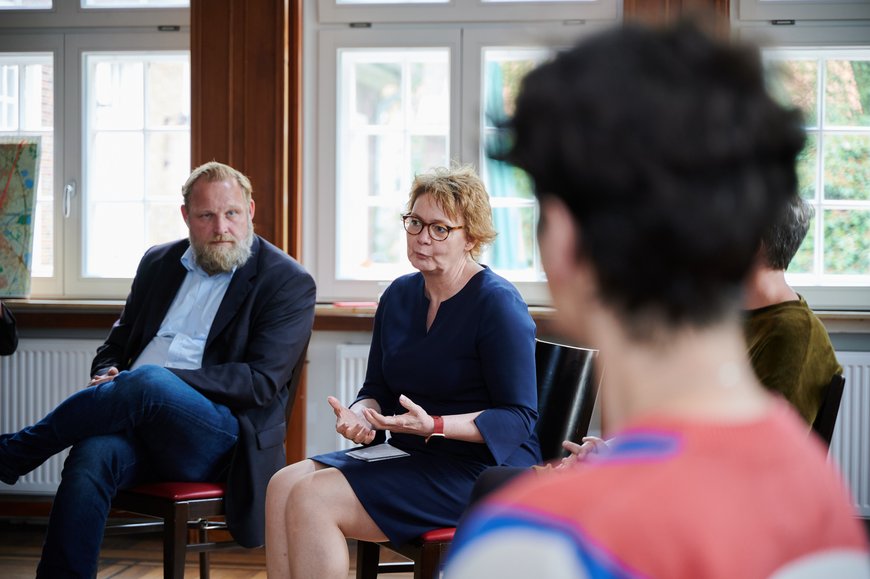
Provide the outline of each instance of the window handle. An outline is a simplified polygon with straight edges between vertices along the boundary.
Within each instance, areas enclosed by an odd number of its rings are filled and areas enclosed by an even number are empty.
[[[71,207],[71,203],[73,198],[76,194],[76,180],[70,180],[64,188],[63,193],[63,217],[67,219],[70,215]]]

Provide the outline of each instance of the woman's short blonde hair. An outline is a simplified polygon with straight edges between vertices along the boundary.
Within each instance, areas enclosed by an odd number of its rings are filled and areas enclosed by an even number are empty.
[[[470,165],[449,168],[439,167],[416,176],[412,186],[406,210],[411,211],[417,199],[425,194],[429,194],[435,202],[451,219],[464,221],[463,228],[467,238],[475,244],[470,252],[473,258],[477,259],[485,246],[493,241],[497,235],[492,222],[492,213],[488,195],[482,181]]]

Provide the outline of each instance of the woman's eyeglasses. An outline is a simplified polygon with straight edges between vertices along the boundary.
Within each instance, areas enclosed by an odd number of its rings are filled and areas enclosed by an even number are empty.
[[[406,231],[412,235],[417,235],[421,233],[424,227],[428,227],[429,236],[434,240],[439,241],[443,241],[447,239],[451,231],[464,228],[461,226],[448,226],[438,222],[428,223],[423,221],[417,216],[410,214],[402,215],[403,224]]]

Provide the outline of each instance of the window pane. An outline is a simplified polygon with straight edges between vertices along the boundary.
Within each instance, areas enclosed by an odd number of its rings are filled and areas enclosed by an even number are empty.
[[[825,138],[824,151],[824,193],[826,199],[835,200],[870,200],[870,134],[863,135],[830,135]]]
[[[53,58],[50,53],[1,53],[0,58],[0,136],[35,135],[41,137],[41,146],[37,184],[37,199],[35,211],[31,269],[33,277],[51,277],[54,271],[54,201],[53,194],[54,172],[54,81]]]
[[[502,3],[515,3],[520,2],[533,4],[538,3],[567,2],[576,3],[591,2],[595,0],[482,0],[482,2],[487,3],[495,4]]]
[[[449,0],[336,0],[336,5],[355,5],[378,4],[437,4],[435,3],[443,4],[447,4]]]
[[[450,115],[449,50],[445,48],[424,49],[406,48],[384,49],[344,49],[339,52],[337,171],[337,279],[390,279],[409,270],[405,252],[405,238],[400,219],[414,174],[449,163],[449,119]]]
[[[870,61],[854,60],[827,60],[826,67],[825,96],[826,100],[826,123],[837,125],[870,127]]]
[[[512,115],[517,94],[523,77],[535,67],[549,57],[550,53],[542,49],[510,48],[488,48],[483,50],[482,115],[481,124],[483,128],[481,157],[482,176],[491,197],[494,225],[498,235],[491,248],[485,255],[488,264],[513,281],[535,281],[545,279],[537,259],[537,242],[534,232],[536,208],[531,182],[524,172],[506,163],[494,160],[486,152],[496,144],[499,123]]]
[[[186,236],[186,230],[178,212],[181,203],[180,188],[190,169],[190,112],[189,55],[185,53],[89,53],[85,55],[86,117],[86,164],[83,190],[86,212],[83,228],[85,251],[83,274],[90,277],[131,277],[142,254],[148,246]]]
[[[870,210],[829,210],[824,212],[824,226],[825,244],[824,267],[825,273],[833,274],[870,275]]]
[[[96,277],[133,277],[141,254],[145,250],[138,250],[136,257],[132,256],[132,248],[145,248],[144,226],[144,208],[142,203],[132,202],[98,202],[88,204],[88,222],[94,225],[87,228],[86,240],[87,248],[84,267],[85,275]]]
[[[81,8],[148,8],[189,7],[189,0],[81,0]]]
[[[52,8],[52,0],[0,0],[0,10],[11,10],[34,9],[48,9]]]
[[[88,56],[88,95],[89,124],[97,130],[141,129],[144,125],[144,63],[135,56],[124,56]]]
[[[804,115],[805,124],[809,127],[816,126],[818,119],[817,107],[818,103],[818,63],[816,59],[808,60],[801,59],[797,60],[771,60],[767,73],[770,90],[779,102],[800,108]]]
[[[535,229],[537,218],[537,205],[517,205],[515,206],[498,206],[493,208],[493,219],[496,229],[499,233],[494,242],[485,252],[482,261],[498,269],[501,274],[514,281],[537,281],[542,279],[539,273],[540,267],[538,262]]]
[[[798,103],[803,110],[807,127],[807,144],[799,156],[797,168],[800,195],[814,204],[816,216],[807,237],[789,267],[788,272],[799,276],[805,283],[828,285],[862,285],[870,272],[870,227],[870,87],[870,50],[855,48],[835,49],[794,49],[768,53],[769,77],[777,98],[789,103]]]
[[[807,234],[798,251],[787,268],[787,272],[791,274],[804,273],[812,273],[814,268],[815,234],[815,224],[816,218],[814,217],[810,224]]]
[[[818,135],[808,131],[806,143],[803,150],[799,153],[797,161],[797,169],[799,193],[802,198],[810,200],[815,199],[818,171]]]

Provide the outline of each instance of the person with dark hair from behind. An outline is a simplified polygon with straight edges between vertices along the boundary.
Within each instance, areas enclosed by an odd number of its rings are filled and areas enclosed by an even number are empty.
[[[95,577],[100,547],[113,496],[120,489],[160,481],[226,481],[226,519],[231,536],[243,546],[260,546],[264,540],[266,486],[271,475],[284,465],[285,411],[291,395],[287,386],[298,358],[308,342],[314,318],[315,284],[311,276],[294,259],[253,232],[255,207],[250,180],[235,168],[212,161],[194,169],[181,189],[183,200],[180,213],[189,230],[189,237],[150,248],[141,259],[122,313],[92,362],[90,381],[34,425],[0,436],[0,480],[10,485],[57,453],[71,446],[51,510],[37,578]]]
[[[825,390],[833,375],[842,373],[842,367],[839,363],[825,327],[809,307],[805,299],[794,291],[786,281],[785,272],[805,237],[813,214],[812,207],[796,197],[774,224],[763,236],[757,258],[745,285],[744,307],[746,311],[745,331],[750,360],[757,376],[764,386],[783,395],[801,415],[808,424],[812,424],[821,405]]]
[[[870,577],[867,537],[854,514],[848,493],[820,441],[805,435],[806,427],[791,407],[762,387],[748,359],[741,321],[742,289],[764,232],[797,193],[796,157],[805,142],[799,112],[784,109],[767,94],[757,49],[713,40],[688,23],[660,30],[629,26],[596,35],[531,72],[522,83],[501,156],[530,174],[540,206],[539,245],[561,332],[580,343],[595,343],[608,381],[601,391],[603,418],[617,437],[609,451],[570,468],[523,476],[478,505],[458,528],[445,572],[446,579],[499,578],[657,577],[661,578]]]
[[[790,287],[785,278],[785,271],[806,236],[813,213],[812,207],[796,196],[763,235],[757,257],[744,286],[744,325],[750,362],[762,385],[769,390],[781,394],[798,412],[808,424],[812,424],[821,405],[825,390],[833,375],[842,373],[842,367],[837,360],[826,329],[801,296]],[[497,466],[485,470],[478,478],[472,491],[472,504],[524,473],[524,468]],[[563,446],[569,455],[548,467],[567,468],[593,454],[604,452],[612,442],[593,436],[586,436],[580,444],[564,440]]]
[[[11,355],[16,351],[18,343],[18,337],[15,319],[8,307],[0,301],[0,355]]]

